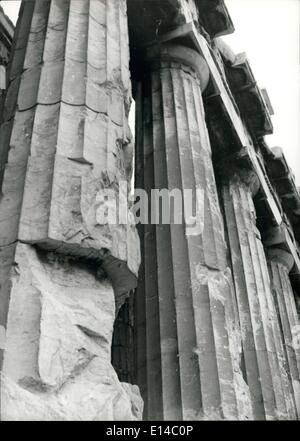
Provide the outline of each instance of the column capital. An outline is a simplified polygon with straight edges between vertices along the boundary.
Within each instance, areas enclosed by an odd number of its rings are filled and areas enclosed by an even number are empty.
[[[207,64],[204,58],[196,51],[183,45],[179,45],[171,43],[164,43],[149,47],[147,50],[146,58],[152,68],[158,67],[163,67],[163,63],[176,63],[183,64],[189,67],[196,73],[200,80],[200,85],[202,93],[206,88],[209,82],[210,72]],[[171,65],[170,65],[170,67],[176,67]]]
[[[295,260],[292,254],[289,250],[286,241],[285,229],[283,225],[271,228],[270,228],[265,235],[264,240],[264,244],[267,251],[267,255],[271,261],[283,264],[287,269],[289,273],[295,264]]]
[[[295,261],[294,258],[291,253],[287,251],[280,248],[269,248],[266,253],[269,259],[274,262],[282,264],[286,267],[288,272],[289,272],[293,269]]]
[[[252,194],[253,198],[259,190],[260,186],[260,181],[255,171],[251,169],[248,169],[240,167],[239,164],[235,164],[230,171],[227,170],[226,174],[227,175],[223,174],[223,182],[226,184],[236,184],[246,186]]]

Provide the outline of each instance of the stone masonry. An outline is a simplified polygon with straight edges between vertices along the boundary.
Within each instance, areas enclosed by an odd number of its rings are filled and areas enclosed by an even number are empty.
[[[1,55],[0,66],[5,73],[0,106],[0,356],[1,379],[0,404],[1,420],[77,421],[82,420],[300,420],[300,193],[280,147],[269,148],[263,136],[272,133],[271,106],[266,92],[259,89],[245,54],[234,54],[221,37],[235,30],[224,0],[23,0],[14,34],[11,23],[0,13]],[[133,187],[146,193],[152,215],[152,189],[183,194],[187,189],[194,195],[196,227],[155,217],[155,222],[135,223]],[[105,222],[100,213],[117,210],[123,200],[125,182],[125,222]],[[135,138],[129,126],[129,115],[133,97],[136,111]],[[174,207],[173,215],[183,214],[186,207]]]

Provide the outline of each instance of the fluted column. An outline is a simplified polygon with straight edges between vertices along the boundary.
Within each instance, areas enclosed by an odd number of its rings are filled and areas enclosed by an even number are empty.
[[[273,229],[273,232],[269,232],[268,238],[266,243],[268,247],[267,251],[269,270],[272,286],[272,291],[278,316],[280,321],[280,329],[284,345],[285,363],[285,376],[286,382],[289,388],[291,406],[294,406],[299,420],[300,416],[300,349],[298,345],[297,336],[300,331],[300,321],[296,306],[295,298],[289,275],[294,266],[294,259],[292,255],[284,249],[278,230]]]
[[[9,70],[9,82],[0,135],[1,142],[0,267],[1,334],[7,329],[2,348],[4,352],[2,400],[2,414],[5,419],[18,417],[17,401],[29,403],[23,418],[30,418],[30,402],[36,418],[61,419],[135,419],[142,409],[139,403],[135,411],[134,394],[120,384],[111,365],[110,354],[116,301],[119,307],[129,291],[135,287],[140,258],[139,241],[134,224],[102,221],[104,211],[118,200],[121,180],[130,187],[132,161],[131,134],[128,126],[131,92],[126,4],[126,0],[23,0]],[[102,197],[104,189],[110,191],[108,201]]]
[[[0,238],[2,246],[8,246],[18,239],[24,242],[37,243],[71,253],[91,255],[93,250],[105,247],[116,257],[127,262],[133,273],[137,271],[136,256],[127,244],[127,230],[116,241],[117,231],[107,231],[109,237],[105,241],[106,226],[98,233],[94,213],[97,208],[96,197],[99,190],[106,188],[115,188],[121,180],[127,181],[125,148],[132,141],[127,120],[131,99],[131,86],[128,66],[129,58],[126,13],[126,1],[114,1],[110,2],[74,0],[52,1],[25,2],[10,71],[10,81],[1,135],[5,138],[2,147],[4,157],[2,162],[3,178],[0,217]]]
[[[266,258],[262,243],[260,234],[256,226],[256,215],[253,198],[259,187],[259,183],[254,173],[246,170],[241,169],[230,173],[228,180],[223,186],[223,197],[227,229],[230,245],[233,272],[236,290],[242,339],[246,376],[250,390],[251,398],[255,419],[286,419],[294,417],[294,410],[290,405],[289,395],[283,378],[284,370],[284,356],[278,318],[273,299]]]
[[[196,52],[185,47],[169,44],[150,50],[148,71],[139,87],[137,98],[137,186],[145,189],[150,197],[151,189],[192,190],[195,204],[197,188],[204,197],[199,201],[197,217],[198,227],[192,232],[186,223],[164,225],[161,221],[156,225],[150,224],[141,226],[143,265],[139,281],[136,316],[138,321],[137,338],[138,381],[143,392],[147,419],[209,419],[216,418],[235,419],[252,418],[251,407],[248,401],[248,388],[243,379],[241,369],[241,349],[237,316],[231,273],[227,260],[222,217],[219,205],[202,100],[202,92],[208,83],[208,72],[205,62]]]

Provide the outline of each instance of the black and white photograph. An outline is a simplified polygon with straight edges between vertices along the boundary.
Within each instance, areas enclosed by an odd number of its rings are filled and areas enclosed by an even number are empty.
[[[300,420],[300,0],[0,0],[0,422],[102,422],[105,439],[198,437],[205,423],[242,422],[295,422]]]

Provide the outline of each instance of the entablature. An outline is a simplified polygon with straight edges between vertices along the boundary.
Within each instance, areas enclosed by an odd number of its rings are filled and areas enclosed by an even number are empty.
[[[233,64],[225,63],[225,68],[226,74],[230,88],[240,110],[240,112],[248,127],[251,134],[255,137],[259,137],[273,133],[273,127],[269,110],[264,98],[263,94],[258,86],[246,55],[245,52],[237,55]]]
[[[234,26],[227,8],[225,4],[224,0],[195,0],[199,11],[199,20],[211,38],[215,38],[224,35],[230,34],[234,32]]]
[[[292,225],[296,239],[300,244],[300,195],[299,190],[296,185],[294,176],[291,169],[288,165],[282,150],[280,147],[275,147],[270,149],[265,161],[268,174],[271,181],[281,201],[283,209]]]

